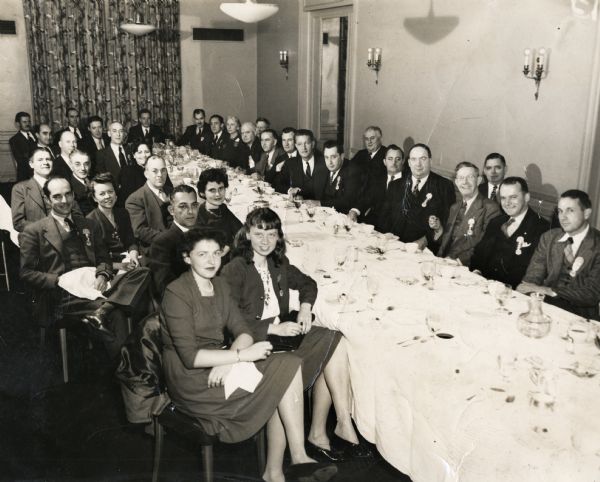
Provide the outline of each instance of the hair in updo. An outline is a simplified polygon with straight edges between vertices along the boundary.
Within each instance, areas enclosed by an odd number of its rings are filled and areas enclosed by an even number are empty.
[[[236,235],[234,241],[233,257],[238,256],[245,258],[248,264],[252,263],[254,253],[249,236],[249,232],[252,227],[264,230],[276,229],[279,237],[275,249],[267,256],[272,259],[278,267],[282,263],[285,255],[285,242],[281,220],[275,211],[269,208],[256,208],[249,213],[243,226]]]

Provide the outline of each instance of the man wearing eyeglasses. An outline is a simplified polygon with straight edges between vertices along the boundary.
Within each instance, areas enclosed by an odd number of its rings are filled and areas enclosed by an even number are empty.
[[[394,233],[404,242],[417,242],[421,249],[434,243],[434,234],[429,225],[429,219],[434,216],[443,224],[447,221],[449,208],[456,200],[454,187],[451,181],[431,171],[431,151],[428,145],[418,143],[411,148],[408,154],[409,175],[403,176],[400,182],[390,183],[389,191],[380,216],[381,230]]]
[[[447,220],[444,225],[439,218],[434,215],[429,218],[429,225],[434,233],[433,246],[439,243],[438,256],[457,260],[463,265],[468,266],[475,247],[481,239],[490,221],[501,214],[499,206],[496,202],[486,198],[477,190],[481,179],[478,167],[469,162],[461,162],[455,167],[455,183],[462,198],[451,206]]]

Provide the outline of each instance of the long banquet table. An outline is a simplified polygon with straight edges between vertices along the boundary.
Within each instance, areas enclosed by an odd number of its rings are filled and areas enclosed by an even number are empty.
[[[414,247],[392,239],[385,243],[381,235],[358,223],[348,232],[342,226],[344,217],[328,208],[318,208],[312,223],[303,207],[299,212],[282,196],[272,192],[264,197],[283,220],[290,261],[318,280],[319,296],[314,308],[319,325],[342,331],[347,342],[354,403],[353,416],[362,435],[376,446],[385,459],[416,482],[549,481],[600,481],[600,375],[596,376],[600,363],[600,353],[592,341],[597,326],[545,303],[544,311],[553,318],[551,333],[542,339],[527,338],[517,330],[517,316],[528,310],[527,297],[515,292],[506,303],[507,312],[499,313],[494,299],[486,290],[488,281],[462,267],[454,267],[427,252],[412,252]],[[242,221],[258,196],[254,180],[230,171],[231,209]],[[432,290],[422,282],[421,264],[436,259],[437,273]],[[433,336],[425,319],[439,319],[439,331],[453,335],[450,340]],[[350,257],[337,272],[338,255],[348,249]],[[582,333],[574,342],[565,340],[567,333]],[[383,248],[385,260],[380,260],[373,247]]]

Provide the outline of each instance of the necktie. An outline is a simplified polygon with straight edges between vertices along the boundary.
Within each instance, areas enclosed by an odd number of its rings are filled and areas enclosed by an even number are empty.
[[[511,217],[501,226],[501,229],[502,231],[506,237],[510,237],[508,230],[509,226],[511,226],[515,221],[515,219]]]
[[[28,140],[29,140],[35,143],[36,141],[34,136],[29,131],[28,136]]]
[[[330,176],[330,184],[333,185],[334,183],[335,178],[335,174],[333,173],[331,173]]]
[[[145,128],[144,126],[143,131],[144,137],[147,137],[148,135],[148,128]]]
[[[307,177],[312,177],[312,174],[309,162],[307,160],[306,162],[306,168],[305,172]]]
[[[44,147],[44,151],[45,149],[50,155],[53,160],[55,157],[52,151],[49,147]]]
[[[416,195],[419,191],[420,179],[417,179],[415,185],[413,186],[412,193]]]
[[[564,255],[569,265],[573,264],[575,258],[572,245],[574,241],[572,237],[567,238],[567,244],[565,248],[564,249]]]
[[[69,229],[69,232],[77,233],[77,228],[75,224],[70,218],[66,217],[65,219],[64,217],[64,222]]]
[[[125,157],[124,151],[122,147],[119,147],[119,163],[122,168],[123,166],[127,165],[127,164],[126,155]]]
[[[394,180],[394,176],[393,175],[389,175],[388,178],[387,182],[386,187],[389,187],[389,184]]]
[[[458,226],[462,221],[466,213],[467,203],[466,201],[463,201],[461,206],[457,214],[457,216],[455,222],[455,226]]]
[[[168,199],[165,192],[163,190],[159,190],[159,196],[160,200],[164,203],[167,202],[167,198]]]
[[[492,191],[490,195],[490,199],[492,200],[496,200],[497,189],[497,185],[494,185]]]

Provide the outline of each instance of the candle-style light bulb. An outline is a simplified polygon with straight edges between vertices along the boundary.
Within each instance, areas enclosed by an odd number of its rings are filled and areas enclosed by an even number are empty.
[[[531,50],[530,48],[526,48],[524,51],[524,69],[529,69],[531,64]]]
[[[379,62],[381,59],[381,48],[376,48],[375,51],[375,62]]]
[[[369,63],[372,62],[373,58],[373,50],[372,48],[368,48],[368,61]]]
[[[542,47],[543,48],[538,49],[537,64],[536,68],[540,69],[544,70],[543,69],[545,65],[546,49]]]

